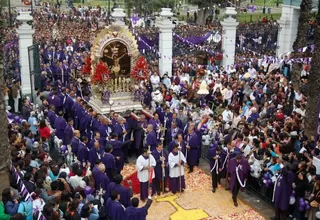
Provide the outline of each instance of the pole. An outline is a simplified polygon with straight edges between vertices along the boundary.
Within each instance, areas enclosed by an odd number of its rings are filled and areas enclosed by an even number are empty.
[[[151,151],[150,150],[151,146],[149,144],[148,149],[148,168],[149,166],[148,174],[149,188],[150,186],[150,176],[152,178],[150,174],[151,170],[150,165],[151,167],[151,158],[150,160],[151,155]]]
[[[146,0],[144,0],[144,23],[146,23],[147,7],[147,3]]]
[[[9,27],[12,27],[12,19],[11,6],[11,2],[12,1],[8,0],[9,14]]]
[[[112,0],[108,0],[108,16],[109,18],[111,14],[110,7],[110,1]]]
[[[179,152],[178,150],[179,158],[179,165],[180,163],[179,170],[179,178],[180,188],[180,192],[182,192],[182,184],[181,169],[181,155],[180,154],[181,150],[181,146],[179,142],[179,148],[178,146]]]

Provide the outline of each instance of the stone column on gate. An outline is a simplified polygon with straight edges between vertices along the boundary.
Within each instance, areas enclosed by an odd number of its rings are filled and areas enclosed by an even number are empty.
[[[282,7],[282,11],[280,19],[278,22],[280,29],[278,33],[278,38],[276,54],[279,58],[282,55],[292,51],[293,49],[292,47],[297,35],[299,21],[300,11],[300,5],[292,5],[286,1],[285,1]]]
[[[170,8],[162,8],[161,11],[160,16],[157,23],[157,27],[159,27],[159,51],[160,55],[159,62],[159,72],[160,76],[164,76],[162,75],[167,72],[170,77],[172,74],[172,68],[173,40],[173,29],[175,26],[172,22],[171,17],[173,17],[173,13],[172,13]]]
[[[227,16],[221,23],[223,28],[222,39],[222,47],[223,55],[222,64],[226,69],[227,67],[234,64],[235,57],[236,39],[236,30],[239,23],[237,21],[235,17],[237,15],[236,8],[232,7],[226,7],[226,10],[225,15]]]
[[[19,59],[20,63],[21,83],[21,90],[23,95],[30,95],[32,94],[31,89],[31,85],[30,68],[28,53],[28,47],[33,45],[33,39],[32,35],[33,35],[35,31],[31,28],[33,27],[27,23],[33,20],[33,18],[30,13],[32,13],[29,11],[21,11],[17,17],[18,21],[22,22],[17,31],[19,36]]]
[[[112,18],[113,18],[116,20],[112,23],[115,25],[121,26],[125,26],[124,17],[125,19],[126,15],[124,12],[124,9],[120,8],[115,8],[111,14]]]

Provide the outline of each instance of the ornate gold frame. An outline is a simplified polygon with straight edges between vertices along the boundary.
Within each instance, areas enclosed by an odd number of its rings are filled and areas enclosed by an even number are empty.
[[[95,68],[95,66],[103,55],[103,49],[104,51],[105,46],[112,42],[118,41],[122,43],[126,46],[128,51],[128,55],[130,56],[130,68],[131,72],[134,67],[139,56],[139,53],[137,41],[135,37],[130,31],[127,27],[123,27],[114,25],[111,25],[106,28],[100,31],[100,32],[95,39],[93,43],[92,50],[91,48],[92,71],[91,75],[92,75]]]

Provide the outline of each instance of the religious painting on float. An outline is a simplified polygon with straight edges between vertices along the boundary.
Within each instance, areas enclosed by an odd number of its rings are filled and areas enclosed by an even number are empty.
[[[107,28],[100,31],[94,41],[91,52],[91,68],[85,68],[91,71],[90,78],[92,86],[92,93],[95,99],[107,100],[112,96],[119,96],[121,97],[130,95],[133,91],[135,85],[140,83],[131,77],[131,72],[134,70],[140,54],[138,48],[137,42],[134,36],[128,28],[112,25]]]
[[[110,77],[113,79],[117,78],[121,76],[128,77],[130,73],[130,57],[128,54],[128,50],[127,46],[123,43],[119,41],[115,41],[108,43],[103,50],[103,52],[102,61],[108,65],[111,72],[111,73]]]

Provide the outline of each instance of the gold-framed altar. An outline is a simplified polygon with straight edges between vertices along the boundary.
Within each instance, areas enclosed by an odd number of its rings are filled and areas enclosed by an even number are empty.
[[[130,78],[130,74],[135,65],[140,54],[138,49],[138,45],[135,37],[126,26],[111,25],[99,32],[92,43],[91,54],[91,77],[95,74],[96,67],[102,62],[109,70],[107,75],[103,75],[101,83],[92,83],[92,96],[90,103],[96,111],[103,114],[108,113],[111,109],[117,112],[120,112],[133,109],[142,109],[141,103],[133,101],[133,93],[135,82]],[[106,93],[108,97],[104,97]]]

